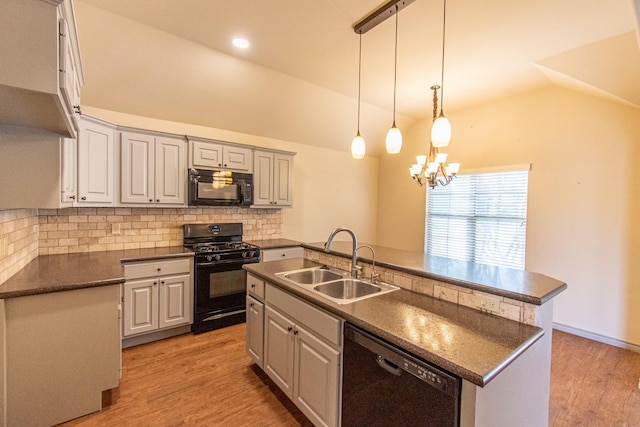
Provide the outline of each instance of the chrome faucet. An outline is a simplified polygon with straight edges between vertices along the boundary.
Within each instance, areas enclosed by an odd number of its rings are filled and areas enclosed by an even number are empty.
[[[380,274],[376,273],[375,270],[375,252],[374,250],[371,246],[364,244],[362,245],[361,245],[356,248],[356,253],[359,249],[364,248],[366,248],[370,250],[372,254],[372,269],[370,279],[371,283],[375,284],[378,280],[380,276]]]
[[[348,233],[351,235],[353,242],[352,258],[351,269],[351,276],[357,279],[359,271],[363,268],[357,265],[357,253],[358,243],[356,235],[352,230],[344,227],[339,227],[332,232],[329,236],[327,241],[324,246],[324,251],[328,253],[331,249],[332,243],[334,238],[338,233],[343,231]]]

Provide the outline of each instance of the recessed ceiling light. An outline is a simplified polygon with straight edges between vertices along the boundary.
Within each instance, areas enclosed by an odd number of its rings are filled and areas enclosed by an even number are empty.
[[[232,40],[233,45],[238,48],[245,49],[249,47],[250,45],[249,41],[247,39],[238,37]]]

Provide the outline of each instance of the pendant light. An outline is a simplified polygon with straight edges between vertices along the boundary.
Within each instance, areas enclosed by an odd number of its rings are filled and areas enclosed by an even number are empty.
[[[431,131],[431,142],[435,148],[442,148],[448,146],[451,139],[451,125],[448,119],[444,115],[443,111],[444,91],[444,85],[443,81],[444,75],[445,41],[446,27],[446,0],[444,0],[443,23],[442,51],[441,74],[440,114],[433,123]]]
[[[351,154],[354,159],[363,159],[366,151],[366,146],[364,138],[360,134],[359,123],[360,125],[360,108],[361,102],[360,98],[361,92],[361,67],[362,45],[362,35],[360,32],[359,37],[359,55],[358,78],[358,101],[357,124],[357,133],[352,142],[351,147]]]
[[[402,135],[399,129],[397,128],[395,120],[396,110],[396,92],[397,70],[397,64],[398,18],[398,7],[396,4],[395,23],[395,42],[394,65],[394,86],[393,109],[393,123],[386,136],[386,149],[388,154],[396,154],[401,151],[402,143]]]

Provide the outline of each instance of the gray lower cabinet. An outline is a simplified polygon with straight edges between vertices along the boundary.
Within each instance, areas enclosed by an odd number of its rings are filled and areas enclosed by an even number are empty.
[[[262,282],[254,276],[248,274],[247,348],[247,352],[277,385],[316,426],[339,426],[341,364],[342,356],[342,320],[268,283]],[[261,282],[264,294],[264,307],[254,296],[259,291]],[[264,313],[263,317],[259,314],[262,309]],[[262,352],[262,357],[257,356]]]
[[[123,286],[123,333],[124,337],[192,324],[192,317],[193,292],[191,259],[184,259],[128,263],[124,265],[126,281]]]

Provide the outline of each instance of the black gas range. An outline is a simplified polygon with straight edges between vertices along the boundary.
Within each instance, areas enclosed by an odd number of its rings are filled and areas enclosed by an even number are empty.
[[[183,225],[184,235],[183,245],[187,248],[195,252],[194,303],[194,322],[192,326],[192,332],[197,334],[244,322],[246,318],[245,300],[246,296],[246,272],[242,269],[242,265],[248,263],[255,263],[260,261],[260,249],[256,246],[242,241],[243,227],[242,223],[223,223],[221,224],[187,224]]]

